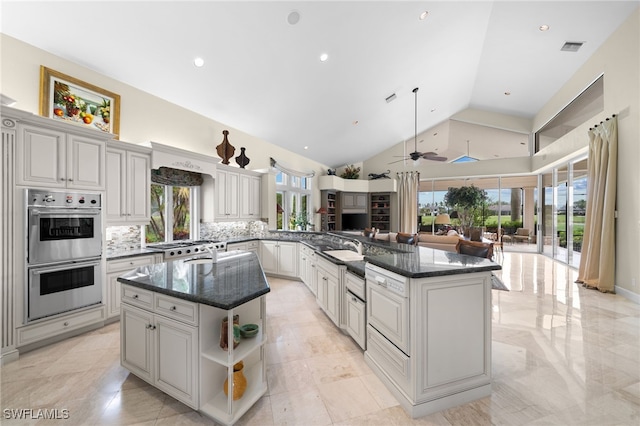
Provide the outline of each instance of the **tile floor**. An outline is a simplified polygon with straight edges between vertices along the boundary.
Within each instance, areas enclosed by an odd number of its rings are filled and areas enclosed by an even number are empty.
[[[317,306],[313,297],[301,282],[270,278],[272,291],[268,296],[268,392],[238,423],[249,425],[573,425],[640,425],[640,307],[617,295],[603,294],[574,284],[576,271],[537,254],[505,252],[500,260],[504,268],[499,274],[512,292],[493,291],[493,393],[490,397],[414,420],[410,419],[364,363],[362,353],[350,339],[338,331]],[[18,360],[1,368],[1,409],[40,408],[68,410],[69,419],[53,421],[7,421],[4,410],[0,422],[4,425],[53,423],[67,425],[185,425],[214,423],[130,374],[119,365],[119,327],[118,323],[23,355]]]

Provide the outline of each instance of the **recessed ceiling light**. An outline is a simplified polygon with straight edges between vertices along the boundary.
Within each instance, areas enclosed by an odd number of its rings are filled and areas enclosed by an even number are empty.
[[[356,120],[352,122],[353,125],[357,125],[360,123],[358,122],[360,121]]]
[[[296,10],[292,10],[287,16],[287,22],[291,25],[295,25],[299,22],[300,18],[301,17],[299,12]]]
[[[438,132],[436,132],[432,134],[434,135],[432,136],[437,136],[438,134]]]
[[[550,29],[549,25],[543,24],[544,25],[540,25],[539,28],[540,31],[546,31]]]
[[[324,62],[328,60],[328,54],[326,53],[324,53],[320,55],[320,61],[323,62]]]
[[[422,20],[426,19],[427,15],[428,17],[429,12],[428,11],[424,11],[419,15],[419,19]]]
[[[202,67],[204,64],[204,59],[200,57],[196,57],[194,60],[194,65],[197,67]]]
[[[308,150],[308,146],[304,146],[304,149],[307,150]]]
[[[511,95],[511,92],[510,91],[506,91],[505,90],[504,95],[509,96]]]
[[[436,111],[436,108],[432,108],[430,111],[431,113],[432,111],[432,113]]]

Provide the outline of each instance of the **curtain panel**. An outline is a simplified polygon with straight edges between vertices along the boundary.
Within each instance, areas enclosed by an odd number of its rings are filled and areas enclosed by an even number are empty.
[[[398,185],[399,220],[399,232],[413,234],[417,233],[418,223],[418,201],[419,179],[419,172],[413,171],[397,173]]]
[[[617,183],[616,179],[617,171],[617,119],[615,116],[589,130],[589,146],[587,176],[588,185],[583,244],[577,282],[582,284],[586,287],[595,288],[603,292],[615,292],[615,204]]]

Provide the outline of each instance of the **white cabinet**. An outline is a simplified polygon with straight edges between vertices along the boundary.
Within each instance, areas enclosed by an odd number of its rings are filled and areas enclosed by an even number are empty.
[[[224,170],[218,167],[216,170],[215,193],[216,193],[215,200],[215,218],[219,220],[239,219],[239,174],[236,172]]]
[[[241,242],[227,243],[227,251],[242,250],[254,252],[259,255],[260,246],[259,241],[255,240],[253,241]]]
[[[75,189],[103,190],[105,186],[105,140],[93,138],[58,130],[29,125],[21,124],[19,128],[17,148],[17,184],[41,187],[49,187]]]
[[[259,176],[246,175],[242,174],[240,177],[240,219],[259,220],[261,217],[261,198],[260,194],[261,180]]]
[[[266,240],[261,242],[260,257],[262,266],[265,273],[289,277],[297,277],[297,266],[298,262],[297,247],[297,242],[270,241]]]
[[[106,305],[107,309],[106,318],[115,318],[119,316],[122,296],[121,289],[121,283],[117,281],[117,278],[127,272],[138,267],[161,262],[163,258],[162,254],[151,254],[147,255],[130,257],[123,259],[107,260],[106,269]]]
[[[215,182],[214,186],[215,196],[214,216],[216,220],[259,220],[261,217],[261,175],[257,172],[221,165],[217,165]]]
[[[316,258],[315,251],[311,248],[304,245],[300,245],[299,250],[299,277],[311,291],[315,296],[317,293],[316,268]]]
[[[316,265],[317,302],[331,320],[339,327],[341,326],[344,297],[344,287],[342,278],[344,267],[336,265],[329,261],[318,257]]]
[[[123,298],[121,321],[121,364],[139,377],[182,402],[191,407],[197,409],[199,384],[198,375],[199,336],[198,327],[175,319],[165,314],[161,315],[151,310],[142,309],[127,303],[127,299]],[[165,301],[173,299],[176,305],[184,305],[190,303],[163,295]],[[128,291],[135,293],[138,289],[127,286],[122,286]],[[197,318],[198,304],[191,304]]]
[[[353,339],[364,349],[366,349],[366,316],[365,291],[365,280],[352,273],[347,271],[345,275],[345,284],[346,288],[345,297],[345,324],[346,330]]]
[[[114,143],[110,143],[106,153],[106,198],[104,207],[107,224],[147,224],[150,220],[150,164],[151,160],[150,151],[143,147],[127,149],[125,144],[117,144],[120,148],[116,148]]]

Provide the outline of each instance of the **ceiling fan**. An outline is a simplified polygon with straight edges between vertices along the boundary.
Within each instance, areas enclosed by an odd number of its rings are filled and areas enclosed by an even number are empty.
[[[417,93],[419,88],[415,87],[412,92],[415,94],[415,116],[414,139],[414,152],[411,152],[408,156],[404,156],[401,160],[394,161],[388,164],[392,164],[397,162],[404,161],[410,159],[415,162],[422,158],[433,161],[446,161],[447,157],[440,156],[435,152],[428,152],[422,153],[417,150]]]

